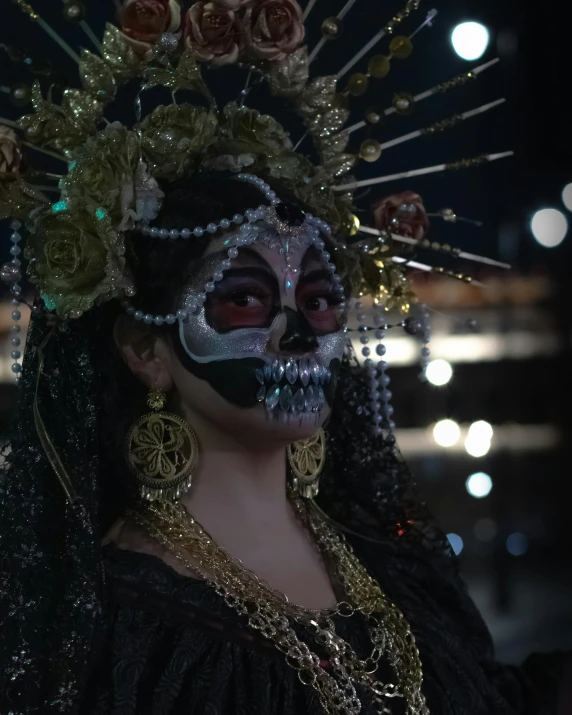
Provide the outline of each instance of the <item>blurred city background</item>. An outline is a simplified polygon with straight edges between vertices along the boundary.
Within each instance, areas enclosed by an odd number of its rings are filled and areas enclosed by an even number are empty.
[[[428,238],[512,264],[509,272],[464,262],[461,268],[486,286],[482,288],[435,275],[415,274],[418,297],[432,309],[430,384],[419,382],[419,344],[401,331],[391,331],[386,342],[398,442],[413,471],[422,494],[441,523],[461,561],[463,574],[494,635],[499,659],[518,663],[530,652],[572,648],[571,406],[572,306],[570,294],[572,187],[572,138],[564,85],[569,29],[553,7],[549,22],[539,29],[539,6],[516,1],[439,0],[424,3],[423,17],[435,6],[437,17],[415,37],[412,57],[392,64],[392,74],[355,102],[357,122],[367,109],[389,107],[396,90],[415,94],[498,57],[499,61],[474,82],[442,95],[436,95],[396,122],[365,128],[356,143],[370,136],[385,141],[504,97],[507,102],[436,137],[422,137],[384,151],[381,160],[367,168],[372,177],[476,156],[484,152],[515,151],[512,158],[460,172],[445,172],[376,186],[360,195],[363,205],[378,197],[410,189],[422,195],[429,214],[445,208],[483,225],[434,219]],[[1,31],[0,115],[10,119],[23,112],[10,104],[16,83],[30,84],[35,73],[46,87],[76,75],[72,62],[13,6],[6,4]],[[360,48],[367,39],[356,28],[379,27],[403,4],[378,0],[358,0],[344,19],[347,48]],[[10,336],[12,306],[6,289],[0,315],[3,352],[0,361],[0,418],[4,427],[13,409],[16,393],[13,381]],[[44,14],[75,47],[89,43],[77,26],[61,21],[61,7],[54,1]],[[99,35],[114,6],[112,0],[85,3],[90,24]],[[327,44],[316,60],[316,70],[331,74],[345,59]],[[311,17],[309,44],[315,46],[324,14],[318,1]],[[488,33],[457,34],[454,46],[451,33],[464,22],[480,23]],[[9,257],[9,228],[1,226],[1,251]],[[326,0],[327,13],[337,13],[344,5],[343,0]],[[262,95],[251,104],[262,110],[269,99]],[[23,307],[23,325],[29,316]]]

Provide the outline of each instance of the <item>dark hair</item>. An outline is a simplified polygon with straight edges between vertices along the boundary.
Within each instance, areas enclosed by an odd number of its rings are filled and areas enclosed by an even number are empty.
[[[145,387],[131,372],[125,364],[116,347],[113,336],[113,326],[121,310],[116,301],[103,307],[97,360],[103,382],[101,431],[102,451],[110,456],[109,465],[102,473],[101,524],[105,530],[121,513],[132,496],[133,480],[124,479],[125,466],[123,451],[124,440],[131,424],[147,410]],[[137,293],[132,301],[135,307],[146,313],[167,314],[176,311],[180,294],[193,264],[204,252],[211,237],[207,232],[203,237],[177,240],[150,238],[134,232],[126,238],[126,258],[132,272]],[[263,193],[254,184],[238,179],[234,174],[213,172],[196,176],[191,179],[162,185],[165,196],[161,212],[153,224],[167,229],[205,226],[266,203]],[[174,335],[176,326],[154,326],[149,329],[165,336]]]

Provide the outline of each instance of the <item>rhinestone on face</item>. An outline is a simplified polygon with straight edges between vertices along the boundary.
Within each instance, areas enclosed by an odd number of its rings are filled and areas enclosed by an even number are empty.
[[[292,401],[292,405],[293,409],[297,412],[302,412],[305,407],[305,394],[303,388],[300,388],[296,393]]]
[[[280,387],[277,385],[273,385],[268,391],[267,395],[266,393],[265,403],[267,410],[272,411],[275,409],[278,404],[280,396]]]
[[[269,383],[272,378],[272,369],[271,365],[267,364],[266,364],[263,369],[264,377],[265,381]]]
[[[264,371],[260,368],[256,368],[255,373],[256,378],[261,385],[264,385],[265,381],[264,375]]]
[[[306,388],[306,400],[305,405],[306,411],[314,411],[315,407],[315,392],[314,387],[311,385]]]
[[[311,375],[313,382],[317,385],[319,384],[321,372],[321,366],[315,361],[311,363],[310,368]]]
[[[259,389],[257,394],[257,398],[258,402],[262,402],[265,400],[266,394],[266,389],[264,385],[262,385]]]
[[[296,360],[289,358],[285,368],[285,372],[286,378],[290,384],[294,384],[298,377],[298,366]]]
[[[273,362],[272,369],[272,375],[275,382],[278,383],[282,380],[283,376],[284,376],[285,368],[283,360],[279,358]]]
[[[280,401],[280,408],[285,412],[289,412],[292,406],[292,401],[293,393],[291,388],[288,384],[281,390]]]
[[[307,387],[310,381],[310,374],[309,363],[307,359],[301,359],[299,367],[299,378],[303,386]]]

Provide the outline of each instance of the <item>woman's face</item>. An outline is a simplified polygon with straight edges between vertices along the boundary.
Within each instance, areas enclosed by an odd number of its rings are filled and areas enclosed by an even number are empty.
[[[199,263],[195,265],[182,292],[179,307],[186,309],[197,303],[202,306],[178,326],[178,335],[172,342],[169,369],[184,406],[239,438],[259,440],[267,438],[286,443],[311,435],[324,423],[330,411],[345,342],[343,297],[320,251],[303,240],[261,240],[239,249],[237,257],[227,260],[228,234],[212,241]],[[225,258],[227,263],[203,306],[200,297]]]

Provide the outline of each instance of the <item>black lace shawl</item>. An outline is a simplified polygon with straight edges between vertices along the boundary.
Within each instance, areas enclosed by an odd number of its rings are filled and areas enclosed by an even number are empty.
[[[198,713],[252,713],[289,715],[320,712],[313,691],[301,684],[279,653],[244,636],[244,625],[224,609],[207,587],[183,578],[154,557],[99,547],[113,507],[121,511],[120,487],[127,478],[121,465],[110,458],[100,439],[107,411],[103,402],[101,314],[96,310],[67,325],[53,328],[42,318],[34,318],[27,344],[18,416],[10,443],[5,447],[1,478],[0,683],[0,715],[71,713]],[[416,497],[413,482],[391,439],[373,441],[368,430],[365,380],[361,370],[347,362],[343,369],[339,393],[328,430],[329,469],[324,475],[319,504],[330,516],[367,538],[348,537],[360,557],[409,619],[419,647],[425,674],[424,688],[432,713],[477,715],[556,714],[560,658],[545,660],[532,679],[522,671],[495,664],[487,630],[467,594],[445,538]],[[68,499],[38,436],[34,408],[39,347],[51,333],[44,347],[44,367],[38,383],[37,407],[74,487]],[[346,634],[359,649],[359,632]],[[190,623],[193,605],[199,615]],[[220,624],[209,629],[214,617]]]

